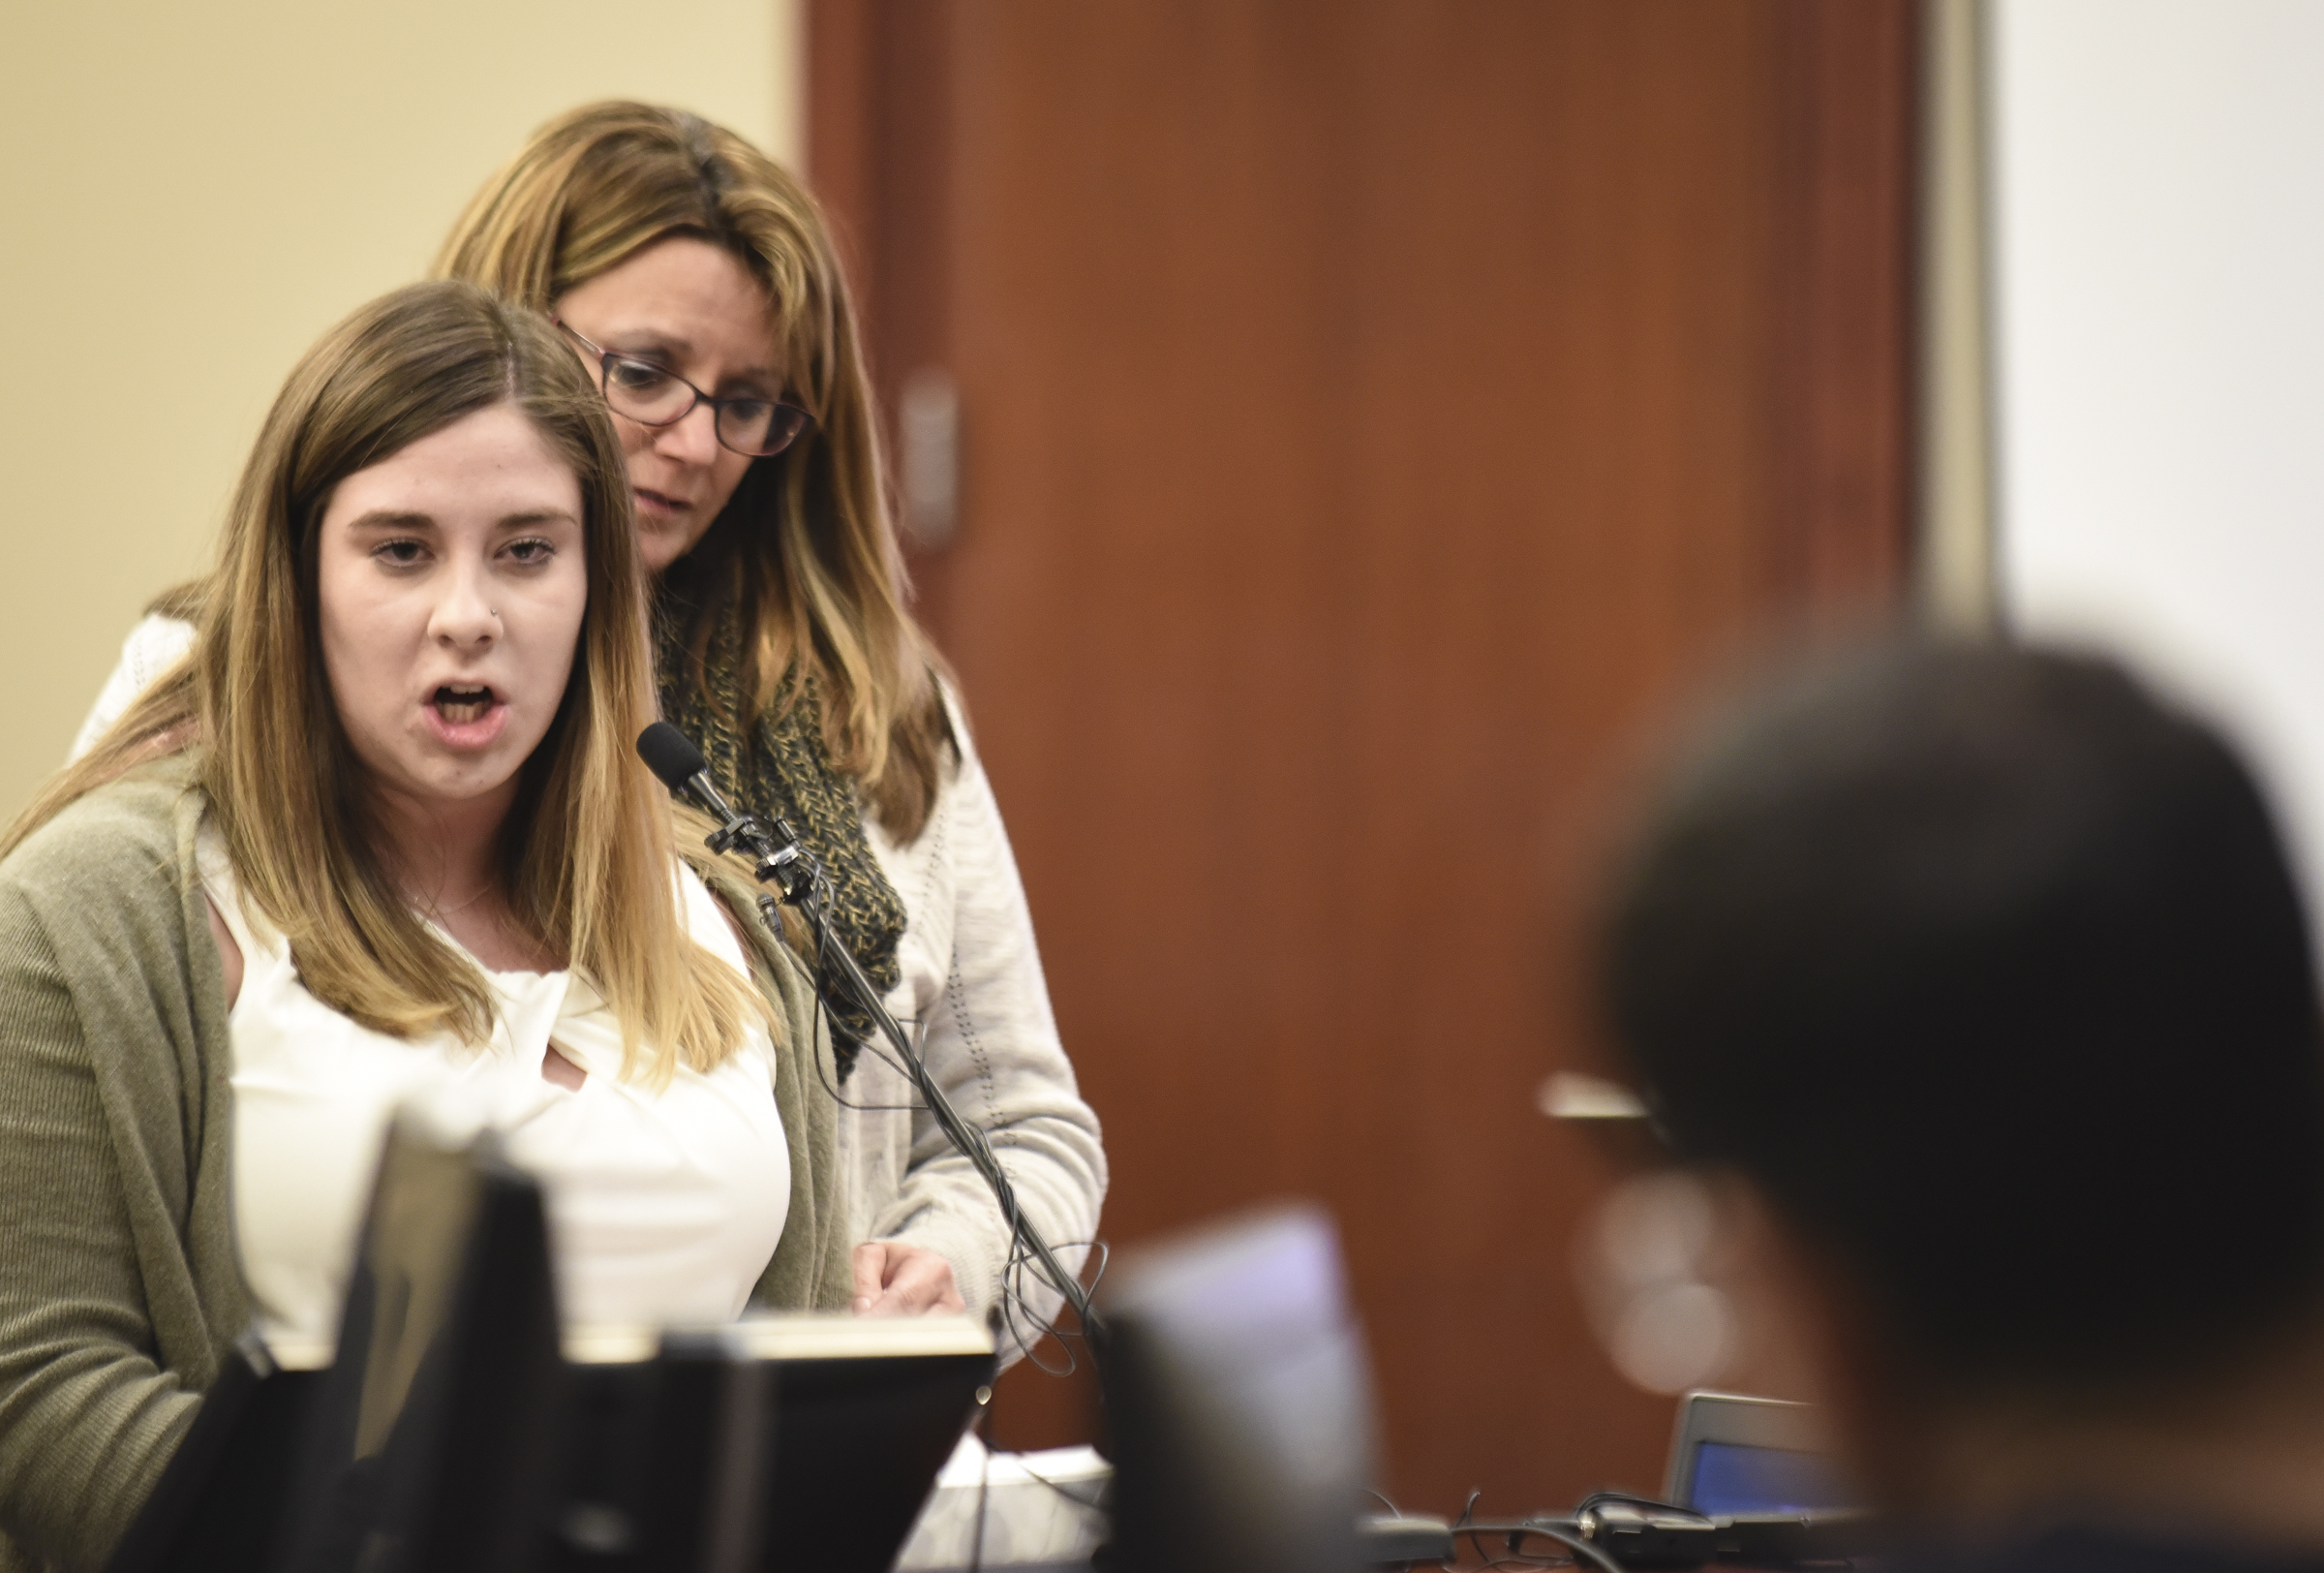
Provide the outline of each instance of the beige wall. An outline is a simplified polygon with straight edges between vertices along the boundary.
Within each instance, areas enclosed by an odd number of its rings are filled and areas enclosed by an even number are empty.
[[[800,145],[798,0],[414,0],[323,5],[308,0],[99,3],[0,5],[0,474],[11,478],[0,529],[0,818],[13,814],[62,756],[143,603],[205,561],[221,509],[264,410],[295,357],[334,321],[367,298],[419,274],[462,203],[534,125],[576,103],[616,94],[688,106],[792,159]]]

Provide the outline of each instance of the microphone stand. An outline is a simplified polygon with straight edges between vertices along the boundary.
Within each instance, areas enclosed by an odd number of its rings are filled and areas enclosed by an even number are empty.
[[[1016,1241],[1031,1257],[1040,1275],[1073,1310],[1086,1342],[1094,1347],[1102,1338],[1102,1323],[1079,1276],[1066,1270],[1035,1223],[1022,1212],[1010,1180],[982,1130],[959,1113],[843,941],[830,931],[827,912],[828,881],[818,862],[803,848],[790,823],[779,817],[771,824],[728,805],[704,771],[694,773],[684,785],[721,824],[706,841],[711,849],[722,854],[740,846],[754,859],[756,879],[779,894],[761,893],[757,899],[763,922],[780,938],[779,907],[792,905],[806,920],[827,973],[835,973],[839,993],[888,1039],[939,1128],[987,1182]],[[1009,1292],[1004,1269],[1002,1294]]]

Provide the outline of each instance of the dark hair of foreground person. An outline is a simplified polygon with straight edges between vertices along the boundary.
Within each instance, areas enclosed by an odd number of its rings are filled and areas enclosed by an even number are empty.
[[[1915,641],[1878,650],[1776,686],[1714,727],[1668,784],[1621,879],[1608,914],[1605,973],[1612,1021],[1667,1135],[1684,1158],[1743,1173],[1814,1251],[1842,1266],[1883,1349],[1925,1389],[2095,1392],[2185,1377],[2314,1319],[2324,1277],[2324,1072],[2309,928],[2278,832],[2252,774],[2222,738],[2102,658],[2052,650]]]

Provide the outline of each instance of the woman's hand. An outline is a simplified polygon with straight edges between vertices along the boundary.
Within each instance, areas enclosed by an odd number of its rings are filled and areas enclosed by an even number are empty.
[[[941,1254],[928,1249],[893,1241],[860,1243],[853,1249],[852,1263],[856,1293],[852,1305],[856,1313],[872,1315],[916,1314],[964,1311],[966,1306],[955,1283],[952,1266]]]

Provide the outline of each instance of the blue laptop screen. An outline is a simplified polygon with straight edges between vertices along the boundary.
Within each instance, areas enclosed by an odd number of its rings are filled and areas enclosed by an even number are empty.
[[[1824,1457],[1807,1452],[1715,1442],[1697,1443],[1689,1505],[1697,1512],[1714,1516],[1797,1512],[1852,1507]]]

